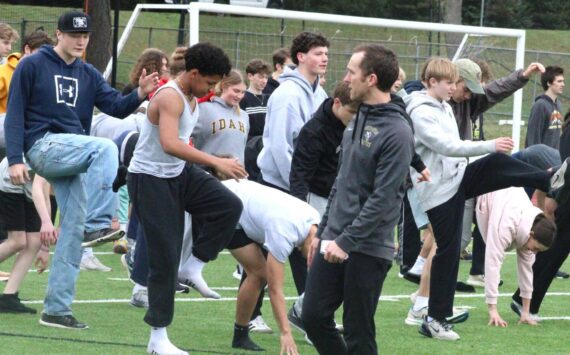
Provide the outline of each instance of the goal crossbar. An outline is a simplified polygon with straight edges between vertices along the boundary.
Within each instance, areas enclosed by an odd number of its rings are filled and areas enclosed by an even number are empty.
[[[516,39],[516,50],[515,69],[524,68],[526,30],[470,26],[451,24],[409,21],[388,19],[340,15],[308,12],[250,7],[197,2],[193,2],[187,5],[147,4],[137,4],[119,40],[117,57],[119,56],[128,38],[141,11],[155,10],[188,11],[189,15],[189,45],[199,43],[200,13],[204,12],[267,18],[299,20],[388,28],[418,30],[425,31],[479,35],[511,37]],[[518,150],[520,142],[520,133],[522,110],[522,89],[516,91],[514,95],[512,118],[512,137],[514,141],[514,150]],[[105,79],[109,77],[112,66],[112,58],[108,64],[104,74]]]

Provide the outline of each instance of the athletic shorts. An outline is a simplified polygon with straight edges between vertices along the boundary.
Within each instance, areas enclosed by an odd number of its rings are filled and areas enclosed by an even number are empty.
[[[426,229],[429,223],[429,220],[426,212],[423,211],[420,205],[419,198],[415,189],[416,188],[411,188],[407,190],[407,195],[410,206],[414,220],[418,230]]]
[[[7,193],[0,190],[0,220],[5,224],[7,231],[39,232],[41,228],[41,220],[32,201],[27,199],[24,194],[12,193]]]
[[[234,234],[229,244],[228,243],[227,249],[231,250],[240,248],[256,242],[250,239],[243,230],[244,229],[236,229]]]

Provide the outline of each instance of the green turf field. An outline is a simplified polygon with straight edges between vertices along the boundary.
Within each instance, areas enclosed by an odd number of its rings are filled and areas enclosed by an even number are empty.
[[[397,266],[391,270],[385,283],[376,316],[377,340],[381,354],[495,354],[499,353],[520,354],[562,354],[570,352],[568,337],[570,329],[570,280],[554,280],[550,291],[558,294],[546,297],[540,316],[561,318],[546,320],[536,327],[517,325],[517,317],[509,308],[509,296],[516,286],[516,256],[508,254],[503,271],[504,284],[500,289],[499,311],[510,326],[506,330],[487,326],[487,314],[482,289],[475,294],[458,294],[454,305],[473,307],[468,322],[454,326],[462,338],[454,343],[431,340],[420,335],[415,327],[404,325],[404,319],[410,303],[408,295],[415,290],[414,285],[397,277]],[[38,324],[38,315],[14,315],[0,314],[0,354],[141,354],[145,351],[150,329],[142,321],[144,311],[129,305],[132,284],[127,279],[118,256],[110,253],[110,247],[101,247],[96,252],[108,252],[98,256],[103,263],[114,268],[110,273],[81,271],[77,287],[76,302],[73,307],[75,317],[91,326],[87,331],[72,331],[43,327]],[[236,262],[226,252],[205,268],[205,276],[211,287],[231,289],[217,290],[225,298],[218,301],[205,301],[195,292],[177,297],[174,323],[169,328],[170,339],[177,345],[196,354],[244,354],[231,348],[237,282],[231,275]],[[40,311],[48,274],[39,275],[31,271],[22,288],[19,296]],[[279,335],[275,334],[253,334],[252,338],[271,354],[279,353]],[[316,354],[315,350],[304,342],[303,336],[295,330],[295,338],[302,354]],[[263,307],[264,318],[273,329],[277,329],[272,316],[270,304],[267,299]],[[295,292],[289,272],[284,294],[294,300]],[[467,277],[469,263],[462,260],[460,273],[462,280]],[[0,265],[1,270],[8,271],[11,259]],[[563,268],[570,271],[570,261]]]

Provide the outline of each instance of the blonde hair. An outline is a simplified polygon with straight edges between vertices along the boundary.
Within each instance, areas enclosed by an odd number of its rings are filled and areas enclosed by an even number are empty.
[[[447,58],[439,57],[433,57],[428,59],[422,68],[421,75],[421,79],[425,84],[429,86],[429,79],[433,78],[438,81],[445,80],[450,80],[454,82],[458,81],[459,75],[456,65]]]
[[[244,80],[242,75],[238,70],[234,69],[232,69],[229,74],[223,77],[221,81],[217,83],[214,90],[216,96],[220,96],[221,95],[223,90],[227,87],[244,83]]]
[[[16,30],[6,23],[2,22],[0,22],[0,39],[7,40],[14,42],[18,41],[20,37],[17,31]]]
[[[406,79],[406,74],[402,67],[399,67],[399,74],[398,79],[402,81],[403,83]]]

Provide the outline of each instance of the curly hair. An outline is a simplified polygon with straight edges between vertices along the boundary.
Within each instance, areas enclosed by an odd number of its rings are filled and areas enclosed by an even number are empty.
[[[330,45],[329,41],[325,37],[319,33],[307,32],[302,32],[294,38],[291,47],[291,58],[295,65],[299,65],[297,54],[300,53],[308,53],[312,48],[317,47],[329,47]]]
[[[232,67],[230,60],[222,49],[208,42],[196,44],[188,48],[185,54],[185,68],[187,72],[193,69],[197,69],[201,75],[209,76],[218,75],[223,76],[228,75]]]
[[[544,90],[548,90],[548,84],[552,84],[557,76],[565,75],[564,74],[564,69],[558,66],[548,66],[545,68],[545,72],[541,75],[541,84]]]
[[[137,60],[130,74],[130,84],[138,87],[138,81],[144,68],[148,74],[155,72],[159,72],[161,75],[160,71],[163,65],[163,59],[167,60],[167,66],[169,60],[166,54],[162,50],[155,48],[148,48],[143,51]]]

